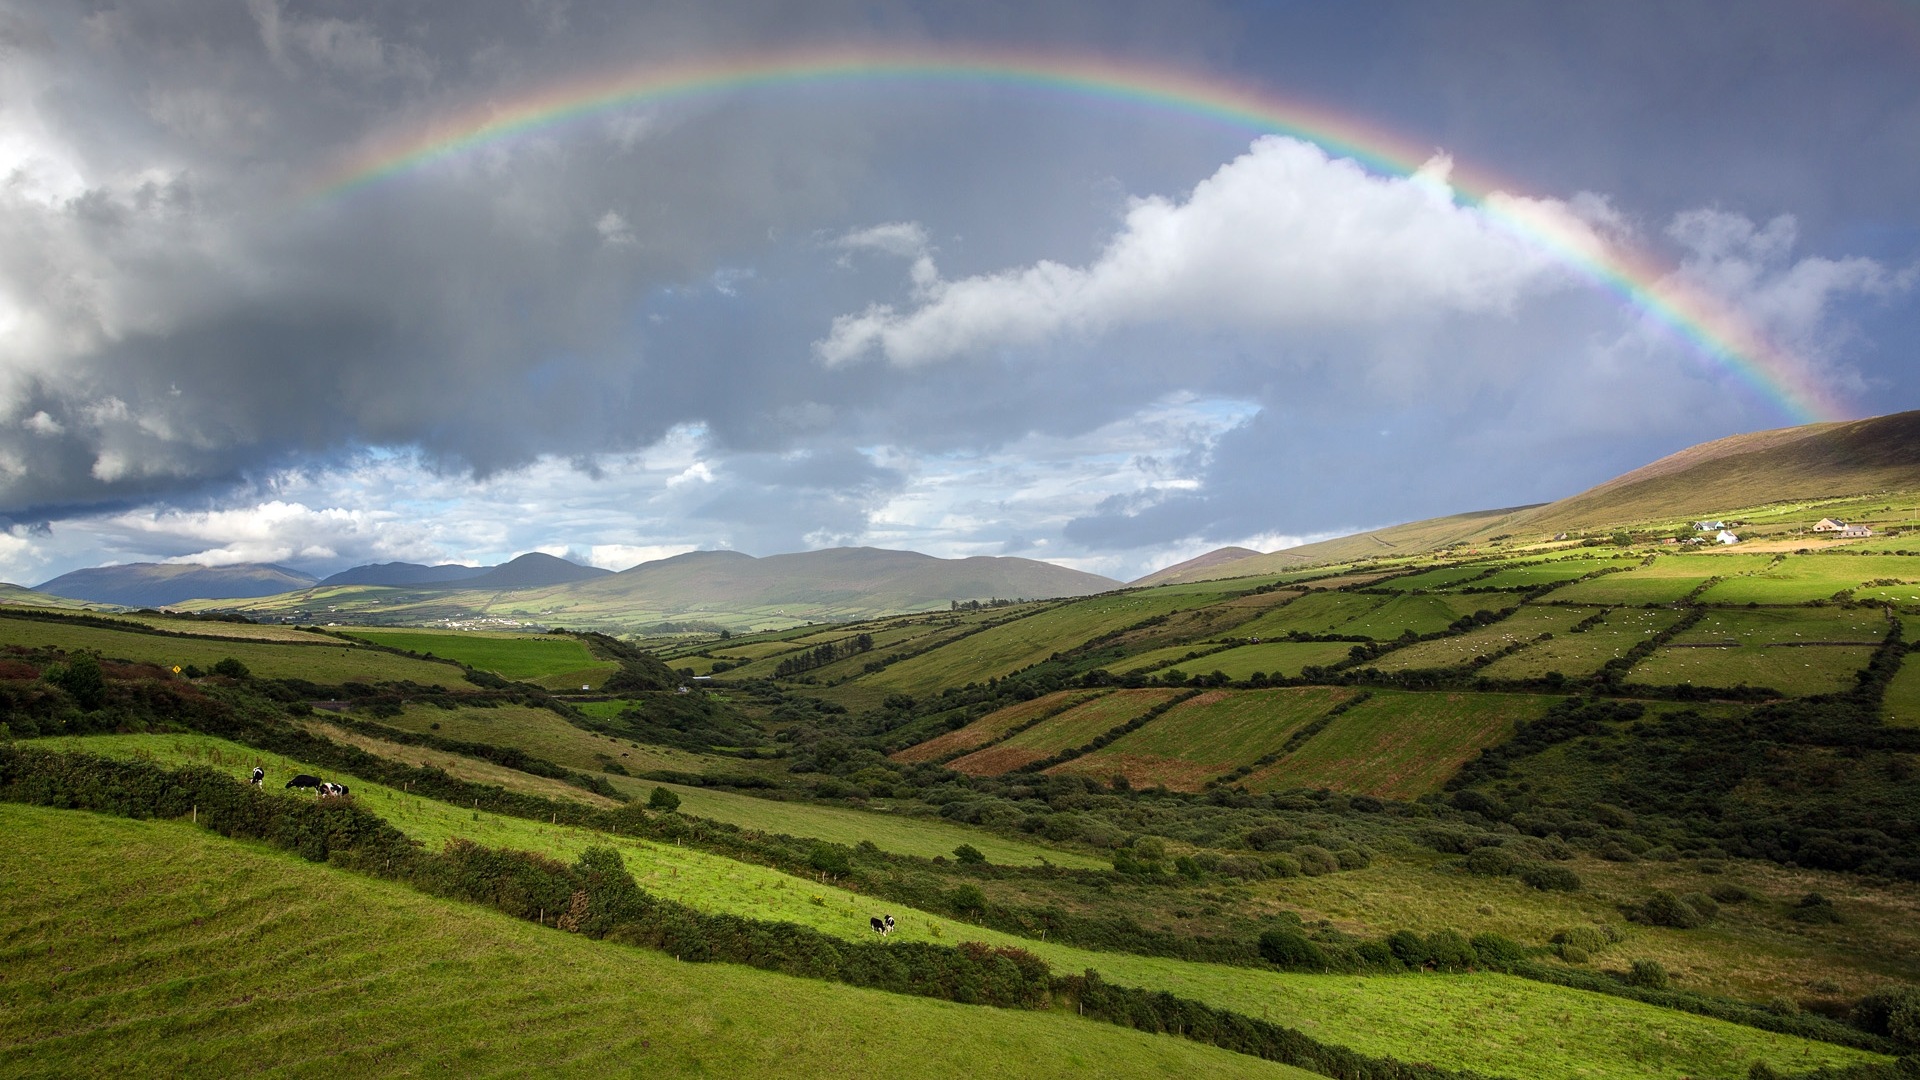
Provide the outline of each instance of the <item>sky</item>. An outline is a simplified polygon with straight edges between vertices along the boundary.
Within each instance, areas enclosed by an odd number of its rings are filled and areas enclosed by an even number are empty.
[[[83,566],[144,561],[273,562],[320,574],[375,561],[494,563],[534,549],[614,569],[699,548],[773,553],[852,545],[1041,559],[1125,580],[1227,544],[1267,550],[1400,521],[1560,498],[1686,446],[1737,432],[1920,407],[1920,6],[1888,0],[1562,3],[1070,2],[399,0],[376,5],[278,0],[0,1],[0,579],[31,585]],[[696,69],[762,71],[824,55],[853,58],[852,76],[718,82],[509,124],[526,107]],[[982,72],[981,61],[1109,74],[1106,90]],[[450,146],[381,171],[400,150]]]

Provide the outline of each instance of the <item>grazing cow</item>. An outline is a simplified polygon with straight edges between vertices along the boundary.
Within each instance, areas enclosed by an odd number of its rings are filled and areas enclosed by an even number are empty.
[[[306,774],[298,774],[285,784],[286,789],[303,788],[319,789],[323,782],[319,778]]]
[[[348,786],[338,783],[329,783],[323,785],[322,794],[338,797],[345,797],[348,793]]]
[[[264,774],[264,768],[256,766],[252,771],[250,779],[251,784],[256,787],[263,786]]]
[[[895,927],[895,922],[892,916],[889,914],[883,917],[870,917],[870,925],[873,930],[883,936],[889,935]]]

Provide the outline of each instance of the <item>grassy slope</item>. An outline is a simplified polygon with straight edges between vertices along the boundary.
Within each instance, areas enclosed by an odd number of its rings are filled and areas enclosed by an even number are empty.
[[[1003,741],[950,762],[948,767],[972,775],[997,775],[1066,750],[1078,747],[1142,714],[1177,694],[1175,690],[1142,689],[1117,691],[1069,709]]]
[[[1920,567],[1913,558],[1894,556],[1815,555],[1789,555],[1779,563],[1762,571],[1718,583],[1702,594],[1700,602],[1712,604],[1741,604],[1752,602],[1763,604],[1794,604],[1828,598],[1841,591],[1855,588],[1872,579],[1910,579]]]
[[[1166,990],[1283,1023],[1367,1052],[1483,1070],[1513,1077],[1551,1076],[1664,1080],[1683,1073],[1705,1080],[1739,1080],[1756,1057],[1780,1064],[1864,1060],[1869,1055],[1611,998],[1497,975],[1376,978],[1290,974],[1085,950],[1012,937],[937,916],[893,907],[902,940],[1017,944],[1042,956],[1059,972],[1097,968],[1114,982]],[[794,922],[852,939],[864,939],[875,902],[866,897],[689,849],[467,811],[364,783],[354,784],[355,798],[409,835],[436,847],[454,836],[571,859],[591,843],[616,846],[643,887],[701,909]],[[196,746],[218,748],[236,771],[262,754],[201,736],[105,736],[71,742],[126,753],[144,746],[162,760],[204,760],[186,752]],[[275,760],[277,770],[299,766]]]
[[[1483,674],[1492,679],[1514,679],[1538,677],[1554,670],[1569,676],[1589,675],[1599,670],[1607,661],[1624,655],[1644,639],[1669,627],[1681,617],[1681,612],[1669,609],[1617,608],[1610,611],[1602,623],[1579,634],[1558,634],[1553,640],[1536,644],[1487,666]]]
[[[1526,606],[1502,621],[1467,633],[1419,643],[1388,653],[1369,665],[1388,671],[1394,671],[1449,667],[1466,662],[1477,656],[1499,651],[1511,644],[1530,641],[1543,633],[1559,634],[1599,610],[1571,607]]]
[[[93,650],[108,658],[154,663],[164,667],[192,664],[207,668],[227,657],[239,659],[256,675],[271,678],[295,677],[326,684],[355,680],[411,680],[422,685],[463,686],[460,669],[451,665],[408,658],[343,643],[320,645],[187,638],[0,617],[0,645],[54,646],[65,650]]]
[[[1891,725],[1906,726],[1920,726],[1920,654],[1910,653],[1888,690],[1885,700],[1885,722]]]
[[[612,758],[630,772],[671,771],[690,773],[737,770],[738,760],[655,745],[625,742],[585,730],[546,709],[504,704],[494,708],[466,708],[447,710],[431,706],[411,706],[395,717],[380,718],[377,722],[390,727],[462,741],[514,748],[569,768],[587,771],[602,771],[601,754]],[[612,716],[628,706],[625,702],[582,702],[581,709],[592,714],[596,705],[616,706],[605,711]]]
[[[910,763],[933,760],[944,755],[978,747],[1003,735],[1007,732],[1048,713],[1081,703],[1101,695],[1101,691],[1069,690],[1046,695],[997,710],[964,726],[890,755],[893,760]]]
[[[1295,752],[1246,778],[1247,788],[1258,791],[1323,787],[1407,800],[1436,789],[1481,748],[1502,740],[1511,733],[1517,720],[1539,717],[1552,699],[1533,695],[1377,692],[1370,700],[1343,713]]]
[[[515,680],[551,681],[552,677],[571,677],[562,685],[570,689],[584,683],[596,686],[619,669],[617,663],[596,660],[578,639],[554,635],[523,635],[482,632],[416,630],[354,629],[350,634],[378,644],[453,660]]]
[[[1097,751],[1047,770],[1053,773],[1074,773],[1102,778],[1122,773],[1135,788],[1163,784],[1172,790],[1199,791],[1207,780],[1280,749],[1291,734],[1340,701],[1353,697],[1358,691],[1339,688],[1307,687],[1231,694],[1215,691],[1183,702],[1144,726]]]
[[[986,1009],[868,991],[730,966],[681,964],[654,952],[593,942],[220,838],[177,822],[134,822],[73,812],[4,805],[0,818],[10,842],[0,856],[0,922],[12,928],[0,948],[0,1075],[446,1074],[825,1076],[915,1077],[1056,1075],[1305,1077],[1309,1074],[1175,1039],[1157,1038],[1063,1014]]]

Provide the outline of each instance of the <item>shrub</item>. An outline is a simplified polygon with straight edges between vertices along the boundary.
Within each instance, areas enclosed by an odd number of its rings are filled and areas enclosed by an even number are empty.
[[[970,883],[963,883],[952,890],[948,898],[949,904],[954,911],[964,915],[974,915],[984,912],[987,903],[985,895],[978,886]]]
[[[68,693],[83,710],[96,711],[104,704],[106,690],[103,672],[97,658],[88,653],[80,653],[73,656],[66,666],[50,668],[46,674],[46,679]]]
[[[1282,969],[1315,971],[1324,970],[1328,961],[1323,950],[1297,930],[1286,928],[1277,928],[1260,934],[1258,945],[1261,957]]]
[[[1798,902],[1790,913],[1790,917],[1797,921],[1810,924],[1837,924],[1843,921],[1837,910],[1831,902],[1821,894],[1813,892],[1807,894]]]
[[[984,855],[976,848],[969,844],[963,844],[954,849],[953,854],[958,862],[965,865],[982,864],[987,861]]]
[[[1496,933],[1482,933],[1471,938],[1471,944],[1480,964],[1489,968],[1503,969],[1524,961],[1528,955],[1527,948],[1515,940]]]
[[[1555,951],[1563,961],[1572,964],[1584,964],[1589,962],[1590,954],[1588,950],[1569,944],[1555,945]]]
[[[1565,867],[1543,864],[1530,864],[1521,870],[1520,877],[1525,884],[1542,891],[1580,891],[1583,883],[1577,873]]]
[[[1707,920],[1701,913],[1679,897],[1668,891],[1661,890],[1656,892],[1630,914],[1638,920],[1652,925],[1683,929],[1691,929],[1704,925]]]
[[[1478,960],[1478,955],[1468,939],[1456,931],[1448,929],[1439,931],[1428,936],[1425,942],[1428,963],[1440,971],[1454,972],[1470,970]]]
[[[1370,866],[1370,855],[1364,850],[1353,848],[1343,848],[1334,853],[1340,869],[1345,870],[1355,870],[1364,869]]]
[[[212,674],[235,679],[244,679],[250,676],[250,670],[238,659],[231,657],[226,657],[214,664],[211,670]]]
[[[1496,847],[1481,847],[1475,849],[1467,855],[1464,865],[1469,872],[1481,876],[1502,876],[1514,873],[1518,868],[1518,860],[1504,849]]]
[[[1718,902],[1730,904],[1747,902],[1757,898],[1752,891],[1733,883],[1719,883],[1708,890],[1708,895]]]
[[[1718,917],[1719,911],[1719,905],[1711,896],[1698,892],[1689,892],[1680,897],[1686,904],[1694,909],[1704,920],[1710,921]]]
[[[1669,983],[1669,976],[1663,965],[1652,959],[1635,959],[1631,964],[1625,978],[1628,985],[1648,989],[1665,989]]]
[[[822,842],[816,842],[809,851],[808,862],[815,869],[834,876],[844,876],[853,872],[848,849],[840,845]]]
[[[669,813],[677,811],[681,803],[680,797],[672,790],[656,785],[652,790],[647,803],[648,808],[656,811]]]
[[[1851,1020],[1855,1026],[1872,1033],[1889,1037],[1909,1046],[1920,1047],[1920,987],[1902,987],[1875,992],[1861,999],[1852,1011]]]
[[[1340,864],[1333,854],[1325,848],[1310,844],[1305,844],[1296,848],[1292,854],[1299,860],[1301,872],[1309,876],[1317,876],[1333,873],[1340,869]]]

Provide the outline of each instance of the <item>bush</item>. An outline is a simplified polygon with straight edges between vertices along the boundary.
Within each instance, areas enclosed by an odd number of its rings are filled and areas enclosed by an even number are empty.
[[[1837,924],[1843,921],[1839,913],[1832,903],[1821,894],[1814,892],[1805,895],[1795,906],[1790,913],[1790,917],[1797,921],[1809,924]]]
[[[1504,969],[1527,959],[1528,949],[1513,939],[1494,933],[1482,933],[1471,938],[1471,944],[1480,964],[1488,968]]]
[[[1309,876],[1317,876],[1333,873],[1340,869],[1339,861],[1330,851],[1317,845],[1305,844],[1296,848],[1293,853],[1294,857],[1299,860],[1301,872]]]
[[[1707,920],[1699,911],[1671,892],[1662,890],[1656,892],[1646,901],[1631,913],[1636,920],[1652,925],[1681,929],[1692,929],[1704,925]]]
[[[809,851],[808,862],[815,869],[834,876],[844,876],[852,873],[852,868],[849,850],[841,845],[822,842],[816,842]]]
[[[1731,904],[1748,902],[1757,898],[1753,892],[1741,886],[1731,883],[1719,883],[1708,890],[1708,894],[1719,903]]]
[[[1258,948],[1262,957],[1276,966],[1287,970],[1304,971],[1323,971],[1327,965],[1327,959],[1323,950],[1297,930],[1281,928],[1267,931],[1260,935]]]
[[[1580,891],[1583,883],[1577,873],[1565,867],[1543,864],[1531,864],[1522,869],[1520,879],[1529,886],[1542,891]]]
[[[976,848],[969,844],[963,844],[954,849],[953,853],[956,859],[960,864],[967,865],[982,864],[987,861],[984,855]]]
[[[214,664],[212,668],[212,674],[235,679],[244,679],[249,677],[250,671],[240,660],[230,657],[226,657]]]
[[[1637,959],[1632,962],[1625,978],[1628,985],[1647,989],[1658,990],[1668,988],[1669,976],[1663,965],[1651,959]]]
[[[1518,868],[1518,862],[1513,855],[1498,847],[1481,847],[1475,849],[1467,855],[1464,865],[1469,872],[1481,876],[1502,876],[1514,873]]]
[[[955,911],[963,915],[976,915],[985,911],[987,901],[984,893],[976,884],[964,883],[953,889],[948,898],[950,907]]]
[[[1437,970],[1445,972],[1459,972],[1471,969],[1479,958],[1472,944],[1463,935],[1453,930],[1442,930],[1428,936],[1425,943],[1428,963]]]
[[[1911,1047],[1920,1047],[1920,987],[1902,987],[1875,992],[1861,999],[1852,1011],[1850,1019],[1855,1026],[1874,1034],[1886,1036]]]
[[[649,796],[647,804],[648,808],[656,811],[670,813],[677,811],[681,804],[681,799],[676,793],[669,789],[656,785]]]
[[[106,690],[103,672],[97,658],[88,653],[80,653],[73,656],[64,668],[49,668],[45,679],[68,693],[86,711],[97,711],[104,703]]]

